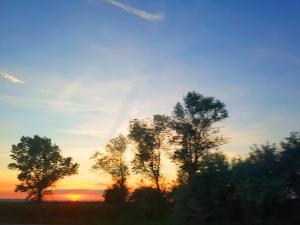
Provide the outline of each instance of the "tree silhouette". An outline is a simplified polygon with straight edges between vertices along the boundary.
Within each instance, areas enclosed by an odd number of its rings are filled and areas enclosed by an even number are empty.
[[[172,157],[173,161],[179,165],[181,176],[185,173],[190,177],[198,171],[200,165],[201,157],[210,150],[216,148],[224,143],[224,140],[222,136],[218,135],[219,129],[213,125],[218,122],[221,121],[228,117],[228,113],[225,107],[224,103],[212,97],[206,97],[195,92],[189,92],[184,98],[184,103],[177,103],[174,109],[172,119],[169,125],[175,133],[170,141],[175,145],[176,149]]]
[[[288,187],[289,193],[287,194],[293,198],[298,200],[300,206],[300,133],[298,132],[292,132],[289,137],[284,140],[286,141],[281,142],[281,147],[283,150],[280,155],[282,166],[283,176],[287,178]]]
[[[44,195],[51,192],[49,188],[55,184],[59,180],[66,176],[70,176],[78,172],[79,164],[73,163],[71,157],[64,158],[61,154],[60,148],[56,145],[51,143],[51,139],[35,135],[33,138],[29,137],[21,137],[20,141],[17,145],[13,145],[11,151],[11,157],[15,162],[8,165],[9,169],[20,171],[17,178],[22,182],[16,186],[15,192],[27,192],[28,194],[27,198],[38,202],[42,201]]]
[[[204,155],[200,167],[201,167],[200,171],[193,175],[186,183],[181,185],[175,192],[176,205],[174,211],[174,216],[179,223],[184,224],[200,224],[204,222],[210,222],[223,221],[227,218],[229,209],[231,211],[230,199],[231,193],[230,176],[229,163],[226,158],[222,153],[209,153]]]
[[[237,221],[254,224],[280,224],[299,223],[300,219],[299,213],[300,199],[299,189],[300,171],[300,136],[298,132],[294,132],[279,145],[274,144],[256,145],[252,147],[249,156],[245,158],[233,159],[230,164],[222,154],[218,152],[214,153],[205,153],[201,158],[199,165],[199,170],[185,183],[181,183],[174,191],[175,200],[174,217],[176,220],[175,224],[198,224],[202,222],[212,222]]]
[[[145,187],[139,187],[135,189],[132,193],[130,197],[130,201],[134,204],[135,208],[139,213],[147,218],[158,216],[165,214],[168,209],[170,209],[165,192],[160,191],[157,189],[152,187],[148,187],[144,186]]]
[[[245,221],[260,222],[264,216],[267,216],[267,210],[272,209],[272,207],[277,206],[283,201],[286,183],[286,179],[282,174],[282,170],[279,151],[275,144],[272,145],[268,143],[268,144],[260,146],[254,145],[251,150],[249,157],[243,160],[236,161],[232,166],[232,179],[239,204],[243,212],[243,217]]]
[[[136,173],[140,173],[145,175],[149,177],[154,183],[158,191],[160,191],[160,181],[162,177],[161,170],[161,158],[162,150],[164,143],[165,139],[166,123],[167,117],[159,115],[154,115],[152,120],[141,120],[135,119],[130,122],[129,134],[129,138],[135,142],[136,148],[134,160],[132,161],[133,165],[133,171]]]
[[[126,181],[129,175],[129,169],[127,163],[125,159],[125,154],[127,147],[127,139],[122,135],[118,135],[120,136],[114,138],[109,141],[105,148],[106,152],[102,153],[98,151],[91,157],[95,162],[91,169],[98,171],[102,171],[111,175],[114,182],[113,187],[106,190],[104,194],[106,202],[110,203],[119,202],[124,202],[126,199],[128,193],[126,185]]]
[[[104,195],[104,202],[110,204],[121,204],[125,203],[129,194],[128,188],[125,186],[121,187],[118,185],[115,184],[111,186],[104,190],[103,197]]]
[[[127,146],[127,142],[126,137],[122,136],[124,135],[120,135],[117,137],[109,140],[109,141],[105,148],[106,152],[102,153],[98,151],[92,156],[92,158],[95,162],[95,163],[92,167],[93,170],[98,170],[103,171],[111,175],[113,180],[118,186],[123,187],[125,186],[126,181],[129,174],[129,169],[126,162],[125,157],[125,153]]]

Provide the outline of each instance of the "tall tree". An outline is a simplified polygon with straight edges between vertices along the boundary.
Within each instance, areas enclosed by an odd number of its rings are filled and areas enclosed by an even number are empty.
[[[20,171],[17,178],[22,182],[16,186],[15,192],[24,192],[28,193],[27,199],[31,199],[41,203],[44,195],[51,192],[49,188],[55,184],[59,180],[69,175],[77,174],[79,166],[77,163],[73,163],[71,157],[64,158],[61,153],[61,149],[56,145],[51,143],[51,139],[36,135],[33,137],[22,137],[20,141],[17,145],[13,145],[11,151],[11,157],[15,162],[8,165],[9,169]]]
[[[96,162],[92,167],[93,170],[102,171],[111,175],[114,182],[117,187],[122,189],[126,187],[126,181],[129,175],[129,169],[125,158],[125,154],[127,147],[127,140],[125,136],[121,135],[111,139],[108,143],[105,148],[104,154],[98,151],[91,158]]]
[[[198,171],[200,165],[201,157],[210,150],[215,149],[224,143],[224,138],[218,134],[219,130],[215,125],[216,123],[221,121],[228,117],[228,113],[223,102],[212,97],[206,97],[195,92],[189,92],[184,98],[182,103],[177,103],[174,108],[172,120],[169,124],[175,134],[171,140],[176,148],[172,157],[172,158],[179,166],[181,174],[187,173],[187,177],[190,177]]]
[[[164,144],[166,133],[166,123],[167,117],[160,115],[154,115],[152,120],[140,120],[136,119],[131,121],[130,124],[129,138],[134,142],[136,146],[136,150],[135,155],[133,162],[133,171],[136,173],[140,173],[145,175],[149,177],[154,183],[158,191],[160,191],[160,181],[162,177],[161,170],[161,159],[162,151]]]

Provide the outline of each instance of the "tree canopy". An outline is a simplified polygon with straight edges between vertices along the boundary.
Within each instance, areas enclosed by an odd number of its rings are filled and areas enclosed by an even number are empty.
[[[228,117],[228,113],[223,102],[212,97],[206,97],[196,92],[189,92],[183,99],[183,103],[177,103],[174,108],[173,115],[169,124],[171,128],[175,133],[172,137],[171,141],[175,146],[176,148],[172,157],[173,161],[177,163],[182,171],[181,174],[186,173],[189,177],[196,173],[200,168],[201,158],[203,155],[211,150],[216,148],[224,143],[224,138],[218,134],[219,130],[215,125],[215,123],[219,122]]]
[[[154,183],[158,191],[160,191],[160,181],[162,177],[161,170],[161,157],[166,135],[166,123],[167,117],[160,115],[154,115],[152,120],[140,120],[136,119],[131,121],[129,131],[129,137],[135,144],[135,154],[133,162],[133,171],[136,173],[140,173],[150,178]]]
[[[91,157],[94,161],[93,170],[104,172],[112,177],[113,184],[104,191],[105,202],[116,204],[130,202],[130,206],[141,215],[148,217],[163,215],[173,209],[174,224],[189,224],[233,222],[249,224],[280,224],[287,222],[296,225],[300,220],[299,210],[300,206],[300,132],[293,132],[279,144],[254,145],[248,156],[232,159],[230,162],[218,147],[225,143],[225,139],[220,134],[217,125],[229,116],[224,103],[212,97],[207,97],[195,92],[188,92],[181,103],[176,104],[172,115],[155,115],[151,118],[145,119],[135,119],[130,121],[128,136],[120,135],[114,138],[110,139],[102,152],[97,152]],[[18,177],[21,183],[17,185],[16,191],[27,192],[29,198],[40,202],[45,194],[49,193],[50,189],[59,179],[77,173],[78,163],[73,163],[71,157],[63,158],[58,146],[51,143],[50,138],[32,137],[22,137],[20,143],[12,146],[11,157],[15,162],[9,164],[9,168],[20,171]],[[163,175],[161,170],[163,161],[168,159],[176,163],[178,180],[171,192],[161,186]],[[151,181],[153,186],[147,187],[143,183],[130,194],[127,185],[130,169],[135,173]],[[125,156],[129,144],[132,144],[133,161],[128,162]]]
[[[118,203],[125,202],[128,194],[128,191],[126,186],[126,182],[129,175],[130,175],[129,168],[126,161],[125,156],[126,151],[127,147],[127,140],[125,136],[121,135],[116,137],[109,140],[108,144],[107,144],[103,153],[98,151],[91,158],[96,162],[92,167],[93,170],[98,171],[102,171],[110,175],[111,175],[112,179],[114,183],[111,188],[109,188],[104,192],[105,202],[110,203]]]
[[[95,163],[92,167],[93,170],[98,170],[102,171],[111,175],[114,182],[120,187],[124,187],[126,183],[127,178],[129,175],[129,168],[126,161],[125,157],[125,153],[127,148],[127,141],[125,136],[121,135],[118,136],[109,140],[108,144],[106,145],[105,150],[103,153],[98,151],[92,156],[92,158],[95,162]]]
[[[246,223],[257,224],[283,224],[279,221],[292,222],[300,221],[299,213],[300,199],[299,187],[300,173],[300,134],[294,131],[291,135],[278,145],[268,143],[260,146],[254,145],[251,149],[249,156],[243,159],[234,159],[231,163],[220,153],[213,153],[205,154],[201,162],[200,170],[185,184],[181,184],[175,192],[176,203],[175,210],[175,216],[178,222],[182,224],[198,224],[203,221],[208,222],[224,222],[225,218],[228,221],[242,221]]]
[[[7,166],[10,169],[19,171],[18,179],[22,182],[16,186],[15,192],[24,192],[28,193],[27,198],[40,202],[42,201],[44,195],[50,193],[50,187],[54,185],[59,180],[66,176],[70,176],[78,172],[79,164],[77,163],[73,163],[72,157],[63,157],[61,150],[57,145],[51,143],[51,139],[36,135],[32,137],[21,137],[20,141],[17,145],[13,145],[11,151],[11,158],[15,161]]]

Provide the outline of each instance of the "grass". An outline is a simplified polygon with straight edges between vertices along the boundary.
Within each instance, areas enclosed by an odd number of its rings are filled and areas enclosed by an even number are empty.
[[[160,208],[156,213],[150,213],[144,208],[140,208],[133,204],[117,205],[109,205],[99,202],[47,202],[39,204],[28,202],[0,202],[0,223],[10,224],[51,224],[62,225],[66,224],[71,225],[173,225],[168,215],[170,215],[170,209],[164,209]],[[222,223],[223,225],[241,225],[245,223],[234,223],[226,224]],[[278,225],[282,223],[269,223],[264,225]],[[220,225],[222,224],[217,223],[213,225]],[[203,225],[211,225],[213,224],[200,224]]]
[[[41,204],[37,204],[29,202],[0,202],[0,223],[47,224],[58,224],[93,225],[170,225],[167,221],[166,217],[159,215],[161,216],[148,215],[140,211],[133,206],[129,204],[121,206],[122,205],[108,205],[98,202],[46,202]]]

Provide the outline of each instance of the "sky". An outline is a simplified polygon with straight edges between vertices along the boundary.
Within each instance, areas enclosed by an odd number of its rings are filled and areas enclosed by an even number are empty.
[[[111,183],[110,176],[91,172],[90,168],[93,163],[89,158],[95,151],[103,149],[108,140],[121,133],[127,134],[129,119],[150,117],[154,114],[171,114],[174,106],[189,91],[196,91],[206,96],[213,96],[225,103],[230,117],[220,125],[222,133],[229,142],[221,148],[229,157],[246,155],[253,144],[263,144],[267,142],[280,142],[292,131],[300,131],[299,103],[300,93],[299,85],[300,81],[300,2],[296,0],[277,1],[266,0],[240,1],[236,0],[222,1],[194,0],[73,0],[49,1],[29,0],[0,0],[0,198],[24,198],[23,194],[13,192],[17,179],[17,173],[7,169],[11,145],[18,143],[21,136],[32,136],[36,134],[49,137],[63,150],[64,155],[73,157],[80,165],[79,174],[59,181],[54,189],[54,195],[49,199],[88,200],[100,199],[102,190]],[[162,173],[171,180],[175,178],[175,166],[165,159]],[[135,178],[130,178],[130,186],[136,186],[140,181]]]

